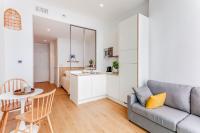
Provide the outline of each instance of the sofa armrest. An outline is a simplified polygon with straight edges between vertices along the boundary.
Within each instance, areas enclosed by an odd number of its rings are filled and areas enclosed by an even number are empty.
[[[137,103],[138,101],[136,96],[135,93],[132,93],[128,95],[127,98],[128,107],[130,107],[133,103]]]

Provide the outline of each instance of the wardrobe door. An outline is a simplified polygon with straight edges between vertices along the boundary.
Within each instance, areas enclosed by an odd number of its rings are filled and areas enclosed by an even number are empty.
[[[138,17],[139,21],[138,28],[139,33],[138,31],[138,44],[139,42],[138,49],[138,67],[139,65],[138,74],[139,72],[138,78],[139,82],[138,83],[138,87],[144,86],[146,83],[148,79],[149,81],[149,20],[148,18],[144,16],[139,14]]]
[[[138,60],[137,56],[138,54],[137,47],[138,49],[137,40],[137,36],[138,38],[137,31],[137,16],[133,16],[121,22],[119,26],[119,65],[120,87],[120,101],[123,103],[127,103],[127,95],[133,92],[132,88],[138,86],[138,80],[137,82],[138,76],[138,67],[137,69],[138,64]]]
[[[135,87],[137,87],[137,64],[121,64],[120,67],[120,96],[121,102],[126,103],[127,101],[127,95],[131,93],[133,93],[133,92],[132,88]]]

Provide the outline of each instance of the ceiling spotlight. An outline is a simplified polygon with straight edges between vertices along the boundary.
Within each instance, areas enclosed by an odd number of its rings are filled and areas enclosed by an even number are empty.
[[[98,5],[102,8],[104,7],[104,4],[102,3]]]
[[[52,30],[49,28],[47,28],[47,31],[50,32]]]
[[[62,14],[62,17],[65,18],[68,16],[66,14]]]

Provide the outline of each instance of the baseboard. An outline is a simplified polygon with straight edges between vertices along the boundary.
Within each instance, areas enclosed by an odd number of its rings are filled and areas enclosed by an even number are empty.
[[[78,105],[83,104],[88,102],[97,101],[98,100],[107,98],[107,96],[103,95],[104,96],[100,96],[92,98],[79,101],[77,102],[79,103],[75,103]]]
[[[122,102],[119,100],[109,96],[107,96],[107,98],[114,102],[119,104],[127,108],[127,105]]]

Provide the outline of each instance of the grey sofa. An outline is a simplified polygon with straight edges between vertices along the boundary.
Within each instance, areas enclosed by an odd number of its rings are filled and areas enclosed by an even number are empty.
[[[147,85],[153,94],[158,94],[164,92],[168,93],[167,94],[166,100],[164,106],[156,109],[147,109],[140,104],[137,99],[136,95],[133,93],[129,95],[128,96],[128,118],[129,120],[143,128],[152,133],[200,133],[200,88],[198,88],[186,85],[175,84],[149,80],[147,83]]]

